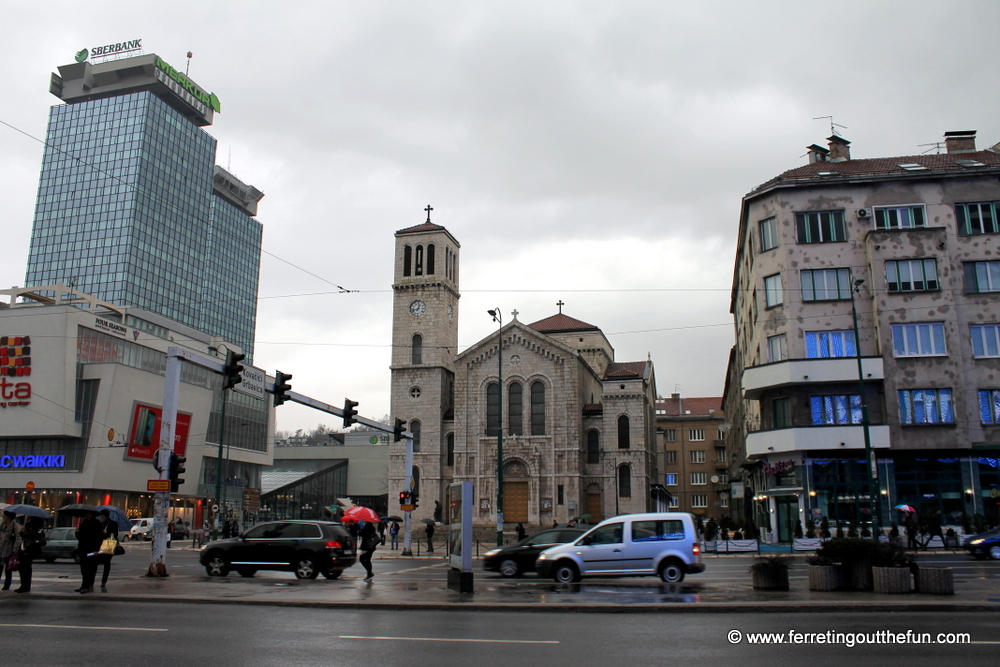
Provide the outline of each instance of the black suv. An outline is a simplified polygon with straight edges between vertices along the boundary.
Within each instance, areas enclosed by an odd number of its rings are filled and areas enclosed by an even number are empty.
[[[337,579],[344,569],[354,564],[356,560],[353,541],[347,530],[339,524],[330,522],[286,520],[258,524],[239,537],[210,542],[201,549],[200,562],[206,569],[209,576],[226,576],[234,568],[241,576],[251,577],[259,570],[293,571],[298,579],[314,579],[321,573],[328,579]]]
[[[576,540],[590,528],[590,526],[578,527],[563,526],[547,530],[511,545],[489,551],[484,554],[484,569],[498,572],[505,577],[513,577],[525,572],[531,572],[536,571],[535,561],[541,552],[552,547]]]

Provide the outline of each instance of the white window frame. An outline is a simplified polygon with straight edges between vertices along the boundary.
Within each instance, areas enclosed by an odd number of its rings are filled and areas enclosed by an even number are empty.
[[[689,441],[705,441],[705,428],[693,428],[689,430]]]
[[[691,506],[693,509],[700,508],[707,508],[708,504],[708,494],[691,494]]]
[[[953,393],[949,387],[945,389],[911,389],[898,391],[899,403],[899,417],[901,425],[926,424],[956,424],[956,418]],[[916,421],[916,398],[924,404],[924,420]],[[904,416],[904,408],[906,404],[910,406],[912,421],[905,421]],[[928,419],[927,405],[933,401],[934,419]],[[944,405],[949,404],[952,420],[944,421],[945,410]]]
[[[679,503],[679,498],[675,496],[671,496],[668,507],[673,508],[677,508],[680,506]]]
[[[767,338],[767,358],[769,363],[774,363],[786,360],[788,358],[787,349],[787,338],[786,334],[778,334]]]
[[[873,223],[875,228],[881,230],[920,228],[927,226],[927,219],[925,209],[923,204],[904,206],[874,207]]]
[[[707,472],[690,472],[690,485],[695,486],[707,485],[708,482],[707,477]]]
[[[665,486],[674,486],[678,485],[678,479],[677,481],[678,473],[665,473],[664,480],[665,478]]]
[[[764,284],[765,306],[767,308],[775,307],[783,303],[783,293],[780,273],[764,277]]]
[[[695,464],[707,462],[706,450],[692,450],[689,452],[690,462]]]
[[[856,356],[856,352],[852,353],[847,353],[850,347],[857,349],[854,330],[829,330],[827,331],[804,331],[804,339],[806,351],[806,358],[852,358]],[[817,356],[810,356],[810,337],[815,338],[815,345]],[[837,340],[839,340],[841,349],[846,353],[839,356],[834,354]]]
[[[893,356],[897,358],[906,357],[923,357],[948,356],[947,345],[943,322],[918,322],[914,323],[901,323],[891,325],[891,333],[893,352]],[[944,349],[940,352],[935,348],[939,341]],[[901,338],[903,346],[901,350],[898,344]],[[925,348],[926,344],[930,344],[930,348]],[[910,348],[917,347],[915,351]]]
[[[664,437],[665,441],[670,442],[676,442],[676,429],[664,429]]]
[[[923,258],[921,259],[895,260],[886,260],[885,267],[887,290],[891,293],[902,293],[937,291],[941,288],[937,270],[936,259],[932,258]],[[923,287],[916,287],[917,283]]]
[[[677,464],[677,450],[665,450],[665,456],[664,460],[665,464]]]
[[[831,268],[829,269],[806,269],[800,271],[800,280],[803,302],[815,302],[845,300],[849,300],[851,292],[851,273],[849,268]],[[830,295],[835,291],[835,296]]]
[[[973,347],[973,356],[977,358],[985,358],[1000,357],[1000,324],[981,324],[970,326],[972,349]]]
[[[777,248],[779,244],[778,237],[778,231],[777,222],[775,216],[764,220],[760,221],[759,225],[760,239],[760,246],[762,252]]]

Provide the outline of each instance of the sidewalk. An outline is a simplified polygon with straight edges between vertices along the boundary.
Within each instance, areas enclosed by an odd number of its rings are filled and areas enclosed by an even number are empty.
[[[225,578],[210,578],[202,574],[174,574],[164,580],[144,577],[112,578],[108,592],[85,595],[87,602],[113,601],[170,602],[347,608],[373,608],[391,610],[422,609],[606,612],[768,612],[852,610],[879,611],[1000,611],[1000,577],[956,577],[955,596],[887,595],[868,592],[809,592],[805,565],[798,565],[791,570],[791,591],[754,591],[743,563],[749,566],[749,557],[735,554],[705,557],[707,567],[729,568],[724,578],[712,580],[701,575],[692,575],[681,584],[664,584],[654,577],[607,579],[595,583],[559,584],[530,575],[515,580],[502,580],[482,570],[480,561],[475,563],[474,593],[459,593],[446,587],[448,564],[440,554],[404,557],[395,554],[377,555],[373,562],[376,575],[373,582],[362,582],[364,571],[358,566],[349,568],[339,580],[296,581],[289,573],[263,572],[251,579],[232,574]],[[79,594],[71,593],[73,579],[42,577],[33,588],[30,598],[3,593],[0,599],[10,598],[81,599]],[[413,563],[394,572],[379,568],[379,562]],[[408,575],[416,572],[438,574],[421,580]]]

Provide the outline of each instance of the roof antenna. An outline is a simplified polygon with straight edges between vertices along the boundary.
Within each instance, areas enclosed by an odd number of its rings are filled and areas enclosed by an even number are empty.
[[[936,154],[941,154],[942,150],[944,146],[944,142],[931,142],[933,143],[919,144],[918,147],[922,147],[927,146],[931,147],[921,153],[923,154],[927,154],[936,149]]]
[[[837,136],[843,138],[836,128],[848,129],[847,126],[835,123],[832,115],[828,116],[814,117],[814,120],[826,119],[830,119],[831,136]]]
[[[188,76],[189,74],[191,58],[193,57],[193,52],[189,51],[187,53],[187,64],[185,72],[185,76]]]

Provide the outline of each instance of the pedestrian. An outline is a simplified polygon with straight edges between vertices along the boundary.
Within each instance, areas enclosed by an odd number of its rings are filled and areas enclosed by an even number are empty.
[[[171,548],[171,544],[175,530],[175,521],[170,521],[167,526],[167,537],[166,546],[168,549]]]
[[[97,568],[100,563],[100,548],[104,538],[104,529],[100,521],[96,518],[97,512],[85,512],[85,517],[78,526],[76,532],[78,543],[78,554],[82,578],[81,586],[74,591],[84,594],[93,592]]]
[[[229,539],[231,536],[231,525],[229,521],[224,521],[222,527],[221,534],[223,539]]]
[[[522,523],[520,521],[515,528],[515,532],[517,537],[517,541],[519,542],[525,539],[527,535],[526,531]]]
[[[206,519],[203,523],[201,534],[202,543],[205,544],[209,541],[211,533],[211,528],[209,523]]]
[[[932,514],[928,522],[929,526],[929,534],[928,543],[937,535],[940,539],[943,548],[946,544],[942,530],[942,517],[940,509],[936,509]]]
[[[117,548],[119,531],[116,523],[110,519],[110,512],[106,509],[101,509],[98,519],[102,522],[105,540],[110,538],[114,540]],[[106,588],[111,568],[111,563],[114,553],[101,553],[99,558],[103,566],[101,588],[101,592],[106,592]]]
[[[379,521],[377,528],[381,546],[385,546],[385,536],[386,526],[384,521]]]
[[[43,531],[43,519],[33,517],[28,519],[19,535],[18,567],[20,582],[19,588],[15,589],[15,593],[30,593],[32,578],[33,560],[41,556],[41,547],[46,543]]]
[[[369,582],[374,577],[371,561],[373,555],[380,542],[376,527],[370,522],[360,522],[359,534],[362,553],[358,560],[362,564],[366,571],[367,575],[364,580]]]
[[[353,545],[355,548],[355,550],[359,550],[360,546],[358,539],[359,535],[360,527],[358,522],[348,522],[348,531],[351,536]]]
[[[428,553],[432,553],[434,551],[433,547],[434,523],[427,523],[425,530],[425,536],[426,534],[428,548],[427,549]]]
[[[391,549],[396,550],[398,547],[398,537],[400,529],[399,523],[397,521],[393,521],[389,529],[389,532],[391,540]]]
[[[3,572],[3,585],[1,590],[9,590],[11,583],[14,568],[10,567],[9,563],[16,553],[15,548],[18,544],[19,536],[22,526],[16,522],[14,513],[4,511],[2,521],[0,525],[0,566]]]
[[[912,549],[916,549],[918,546],[916,538],[917,524],[914,514],[910,513],[905,520],[905,528],[908,544],[907,548]]]

